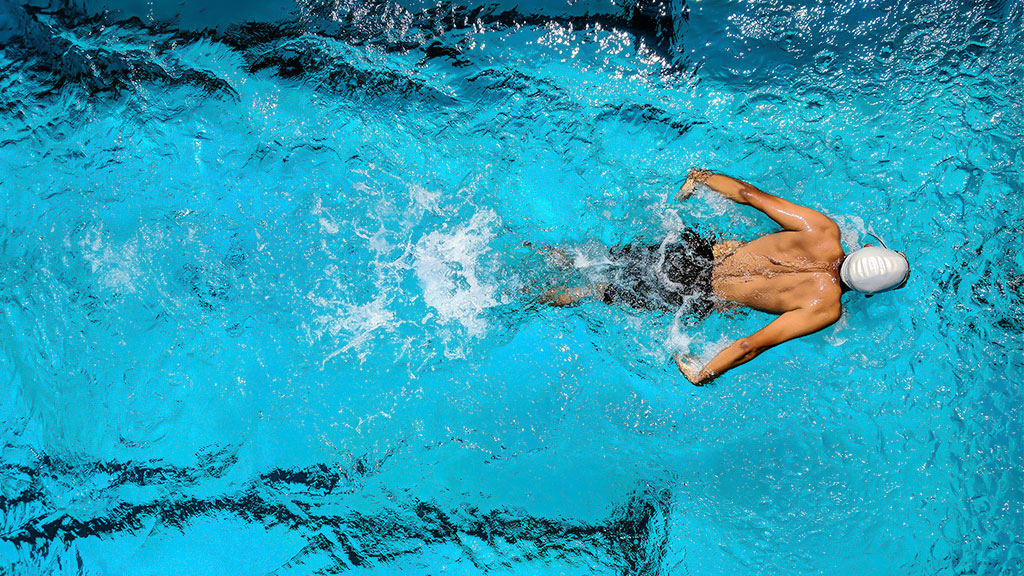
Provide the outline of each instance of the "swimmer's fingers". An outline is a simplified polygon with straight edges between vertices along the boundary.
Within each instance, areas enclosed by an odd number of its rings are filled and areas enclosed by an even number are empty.
[[[707,178],[712,175],[712,172],[703,169],[691,168],[687,175],[687,179],[681,187],[676,197],[679,202],[692,196],[696,189],[698,183],[706,184]]]
[[[696,188],[697,181],[693,177],[688,177],[685,183],[680,188],[676,198],[677,201],[682,201],[692,196]]]
[[[689,355],[683,355],[677,353],[674,357],[675,363],[682,374],[692,383],[699,386],[703,384],[699,382],[699,376],[701,369],[695,356]]]

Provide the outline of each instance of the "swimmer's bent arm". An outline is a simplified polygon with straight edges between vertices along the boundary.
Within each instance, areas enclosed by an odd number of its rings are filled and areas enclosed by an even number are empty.
[[[817,211],[796,204],[760,190],[751,184],[725,175],[713,173],[706,170],[692,169],[680,192],[680,198],[687,196],[691,193],[697,182],[703,183],[716,192],[737,203],[748,205],[763,212],[786,230],[799,231],[806,231],[824,228],[835,228],[836,233],[839,229],[831,219]]]
[[[766,350],[783,342],[816,332],[836,322],[841,314],[841,308],[838,304],[834,306],[813,306],[790,311],[783,314],[754,334],[734,342],[718,354],[702,369],[697,369],[676,356],[675,360],[681,372],[695,385],[703,385],[733,368],[750,361]]]

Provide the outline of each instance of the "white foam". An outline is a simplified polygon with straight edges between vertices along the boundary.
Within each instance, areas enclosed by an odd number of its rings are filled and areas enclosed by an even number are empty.
[[[706,366],[712,359],[731,344],[732,344],[735,339],[728,335],[721,335],[716,341],[708,343],[704,346],[698,358],[699,361],[702,366]]]
[[[704,366],[712,360],[716,355],[727,347],[735,339],[727,334],[723,334],[715,342],[710,342],[699,333],[688,333],[683,331],[680,321],[687,307],[683,306],[675,315],[669,329],[669,333],[665,343],[666,348],[674,354],[689,355],[695,356],[699,365]]]
[[[596,245],[584,245],[571,248],[571,254],[573,261],[573,266],[578,269],[597,268],[602,268],[614,264],[609,257],[607,248]]]
[[[691,348],[694,342],[693,336],[680,330],[680,315],[678,312],[669,327],[669,334],[666,343],[666,348],[670,351],[686,355],[691,353]]]
[[[138,264],[138,242],[135,237],[120,245],[112,245],[104,240],[103,225],[99,225],[88,230],[79,244],[84,259],[90,264],[91,272],[96,275],[100,285],[115,292],[132,293],[137,292],[136,281],[139,275]]]
[[[684,227],[682,219],[677,208],[669,208],[664,211],[662,217],[662,228],[665,232],[670,234],[674,233],[677,235],[682,232]]]
[[[457,323],[463,325],[470,335],[479,336],[485,333],[488,326],[483,314],[484,310],[496,304],[497,288],[484,280],[479,262],[480,257],[489,251],[489,243],[494,237],[493,227],[497,222],[497,215],[492,211],[486,208],[474,215],[469,222],[451,231],[436,231],[426,235],[418,242],[414,250],[414,269],[421,286],[426,304],[437,311],[439,320],[443,323]]]
[[[736,204],[721,194],[715,192],[704,184],[700,184],[696,187],[694,195],[700,201],[696,203],[692,202],[695,198],[690,198],[688,202],[702,206],[706,206],[712,215],[721,216],[727,213],[731,209],[735,209]],[[692,210],[696,213],[698,210]]]
[[[319,196],[315,196],[315,201],[311,210],[311,214],[318,217],[318,222],[324,232],[333,235],[338,233],[340,229],[334,216],[328,211],[323,208],[321,199]]]
[[[841,240],[846,247],[852,251],[861,248],[861,238],[867,235],[866,228],[863,219],[854,215],[844,215],[832,217],[839,227],[841,234]]]
[[[831,346],[839,346],[847,342],[848,338],[844,335],[848,322],[848,314],[844,314],[840,317],[839,321],[834,324],[832,329],[825,339]]]
[[[411,200],[418,206],[425,210],[436,213],[440,212],[439,203],[441,194],[439,190],[430,190],[418,184],[412,184],[408,187]]]
[[[322,362],[322,365],[337,355],[359,347],[371,337],[375,331],[392,324],[395,319],[394,313],[389,309],[383,296],[379,296],[373,300],[362,304],[348,304],[322,298],[311,293],[309,297],[316,306],[328,309],[327,313],[317,316],[314,320],[316,328],[311,331],[311,339],[319,339],[328,334],[343,344],[325,357]]]

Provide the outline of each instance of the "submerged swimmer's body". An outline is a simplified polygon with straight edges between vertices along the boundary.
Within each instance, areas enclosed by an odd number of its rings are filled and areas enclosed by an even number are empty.
[[[870,246],[847,256],[840,242],[840,229],[834,221],[821,213],[766,193],[740,180],[702,170],[692,170],[677,199],[689,198],[699,182],[735,202],[756,208],[778,223],[784,230],[748,242],[730,241],[702,246],[691,239],[689,244],[696,247],[681,255],[661,253],[659,272],[663,269],[669,286],[685,278],[673,278],[673,271],[667,267],[677,260],[704,261],[709,274],[702,274],[691,267],[677,265],[676,276],[690,276],[689,300],[707,302],[712,294],[719,304],[750,308],[779,316],[760,330],[729,345],[701,368],[693,357],[676,355],[675,360],[680,371],[694,384],[701,385],[754,358],[767,349],[792,339],[816,332],[836,322],[841,314],[841,295],[848,290],[875,293],[901,287],[909,277],[909,265],[901,253]],[[614,284],[591,287],[581,291],[564,291],[550,295],[550,303],[567,306],[584,297],[596,297],[607,302],[622,301],[637,306],[636,299],[619,297],[622,290]]]

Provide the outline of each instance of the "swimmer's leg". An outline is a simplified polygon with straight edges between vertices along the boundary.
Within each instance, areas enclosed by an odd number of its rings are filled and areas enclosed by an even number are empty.
[[[576,260],[563,249],[549,246],[542,246],[539,250],[545,253],[550,264],[563,269],[572,268]]]
[[[586,298],[603,299],[606,285],[600,284],[596,285],[590,285],[585,287],[569,288],[562,286],[549,289],[542,294],[539,298],[540,302],[553,306],[563,307],[575,305],[581,300]]]
[[[524,246],[531,248],[537,253],[543,254],[549,264],[562,269],[573,268],[575,259],[565,249],[549,245],[534,246],[531,242],[524,242]]]

